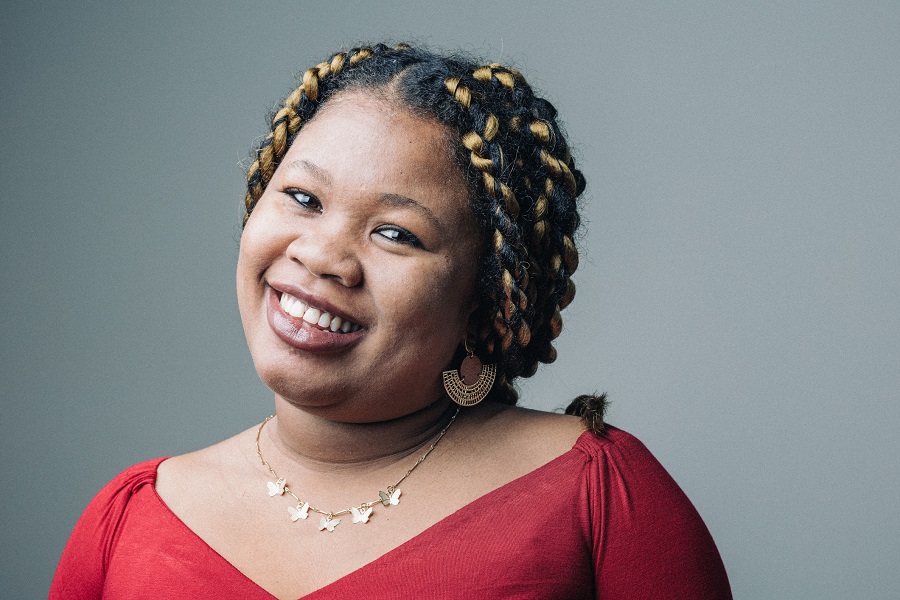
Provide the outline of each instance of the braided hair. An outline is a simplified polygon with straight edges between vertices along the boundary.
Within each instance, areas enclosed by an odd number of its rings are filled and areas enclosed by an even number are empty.
[[[562,331],[561,311],[574,299],[575,286],[571,278],[579,263],[574,237],[580,221],[576,201],[586,182],[575,166],[552,103],[536,95],[519,71],[496,64],[481,65],[459,55],[444,56],[406,45],[391,47],[380,44],[338,53],[304,72],[301,83],[271,116],[271,130],[253,150],[254,161],[248,171],[244,224],[247,220],[298,132],[334,94],[351,90],[369,90],[401,104],[419,115],[438,120],[459,139],[454,152],[468,183],[471,206],[482,236],[475,320],[478,325],[477,355],[483,362],[497,365],[497,379],[488,399],[515,405],[518,395],[512,381],[535,374],[539,362],[552,363],[558,356],[552,342]],[[602,428],[603,396],[580,396],[565,412],[583,415],[593,430]]]

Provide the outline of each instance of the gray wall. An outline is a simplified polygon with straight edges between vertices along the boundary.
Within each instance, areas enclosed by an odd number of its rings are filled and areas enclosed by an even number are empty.
[[[375,2],[242,2],[138,3],[4,2],[0,22],[2,235],[0,347],[2,485],[0,587],[7,598],[43,597],[69,530],[85,504],[102,484],[130,463],[205,446],[256,423],[271,409],[271,397],[257,379],[242,337],[233,290],[244,163],[251,141],[265,130],[264,114],[303,70],[343,46],[386,38],[468,49],[518,66],[557,104],[590,184],[578,298],[568,311],[557,363],[523,386],[527,406],[553,409],[584,390],[607,390],[613,401],[610,420],[640,437],[689,493],[719,544],[737,598],[900,598],[900,408],[900,201],[900,5],[896,2],[641,2],[462,1],[451,6],[419,1],[374,8]]]

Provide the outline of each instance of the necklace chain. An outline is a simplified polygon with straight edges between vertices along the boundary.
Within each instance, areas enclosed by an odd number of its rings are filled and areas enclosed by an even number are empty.
[[[256,450],[261,462],[275,478],[274,482],[267,482],[268,496],[279,496],[287,494],[297,500],[297,506],[288,508],[291,520],[307,519],[309,511],[322,515],[319,526],[320,530],[333,531],[340,522],[339,515],[353,514],[353,523],[367,523],[374,507],[380,504],[386,507],[399,504],[400,491],[398,487],[429,455],[435,448],[455,421],[460,411],[458,406],[448,424],[443,428],[429,447],[424,453],[394,484],[387,487],[386,491],[379,490],[379,498],[373,501],[365,502],[352,507],[336,511],[328,511],[312,506],[308,502],[301,499],[286,482],[263,457],[260,445],[260,436],[264,427],[275,415],[268,416],[259,426],[256,436]]]

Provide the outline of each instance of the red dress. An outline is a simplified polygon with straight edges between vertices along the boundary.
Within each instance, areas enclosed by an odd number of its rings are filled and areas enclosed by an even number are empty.
[[[724,567],[711,536],[692,504],[662,466],[635,437],[610,426],[602,437],[585,432],[571,450],[539,468],[479,498],[369,564],[304,597],[308,600],[405,598],[634,599],[731,599],[731,593]],[[65,548],[51,586],[50,599],[224,599],[269,600],[273,598],[202,541],[165,505],[153,487],[161,458],[130,467],[105,486],[86,508]]]

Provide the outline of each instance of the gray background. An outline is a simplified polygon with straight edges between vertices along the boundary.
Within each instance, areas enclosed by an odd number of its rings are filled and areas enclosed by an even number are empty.
[[[102,483],[133,462],[203,447],[258,422],[271,410],[271,398],[255,375],[240,328],[233,288],[245,160],[252,140],[265,131],[264,113],[294,84],[294,76],[336,50],[366,40],[416,41],[468,50],[518,66],[560,109],[589,183],[578,298],[566,313],[558,361],[523,386],[525,405],[553,409],[582,391],[607,390],[613,401],[609,420],[641,437],[691,497],[717,540],[737,598],[900,598],[900,458],[898,392],[900,385],[900,180],[900,5],[896,2],[681,2],[577,3],[533,0],[455,3],[274,2],[106,3],[3,2],[0,65],[2,214],[0,357],[2,484],[0,587],[5,598],[44,597],[58,556],[77,515]]]

